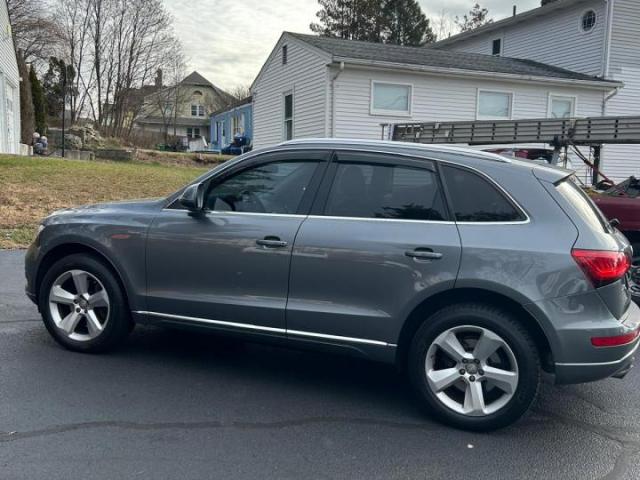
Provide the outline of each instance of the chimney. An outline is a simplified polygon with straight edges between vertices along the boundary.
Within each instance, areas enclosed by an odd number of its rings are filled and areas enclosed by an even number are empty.
[[[155,80],[155,86],[159,88],[162,88],[163,84],[163,73],[162,69],[158,69],[157,72]]]
[[[515,5],[513,5],[513,16],[516,16],[517,14],[517,6]]]

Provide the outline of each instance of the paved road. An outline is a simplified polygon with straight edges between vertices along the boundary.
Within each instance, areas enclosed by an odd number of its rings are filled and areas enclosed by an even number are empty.
[[[0,252],[0,479],[100,479],[145,478],[159,479],[248,478],[304,479],[331,478],[511,479],[516,478],[565,479],[639,479],[640,475],[640,373],[634,371],[623,381],[612,379],[589,385],[557,387],[545,384],[532,414],[515,426],[493,434],[474,434],[453,430],[433,422],[421,411],[395,369],[356,360],[235,342],[211,336],[138,327],[125,348],[114,354],[96,356],[75,354],[62,350],[47,335],[34,308],[23,295],[22,252]]]

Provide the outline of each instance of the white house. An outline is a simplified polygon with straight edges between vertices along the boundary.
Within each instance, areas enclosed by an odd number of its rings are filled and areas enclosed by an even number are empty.
[[[428,48],[408,47],[329,38],[284,32],[252,85],[254,116],[254,145],[260,147],[299,137],[328,137],[381,139],[382,124],[410,121],[447,121],[485,119],[545,118],[554,116],[600,116],[606,98],[615,93],[620,83],[605,80],[594,74],[580,73],[537,62],[496,56]]]
[[[609,116],[640,115],[640,2],[636,0],[558,0],[543,6],[484,26],[472,31],[463,33],[434,44],[433,48],[462,52],[528,59],[623,83],[624,87],[606,95],[597,114]],[[609,145],[603,149],[603,169],[608,175],[618,179],[640,174],[640,146],[622,145]],[[579,116],[585,114],[578,105],[575,114]]]
[[[9,18],[7,2],[0,2],[0,152],[16,154],[20,152],[20,79],[15,48]]]

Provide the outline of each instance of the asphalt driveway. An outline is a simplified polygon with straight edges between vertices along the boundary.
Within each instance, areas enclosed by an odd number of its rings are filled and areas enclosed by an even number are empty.
[[[138,327],[125,348],[113,354],[94,356],[65,352],[49,338],[34,307],[23,295],[22,252],[0,252],[0,477],[4,479],[92,479],[147,478],[159,479],[246,478],[310,479],[320,478],[477,479],[483,478],[640,479],[640,372],[632,371],[623,381],[612,379],[587,385],[555,387],[545,383],[533,412],[516,426],[491,434],[472,434],[451,429],[433,422],[414,401],[401,376],[394,369],[349,358],[247,344],[213,336]]]

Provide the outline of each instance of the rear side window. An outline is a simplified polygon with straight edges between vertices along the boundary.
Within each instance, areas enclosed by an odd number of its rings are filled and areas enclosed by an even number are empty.
[[[568,203],[574,208],[577,213],[586,223],[589,227],[598,231],[607,231],[607,222],[597,207],[588,196],[571,178],[562,182],[557,186],[557,190]]]
[[[448,191],[451,198],[452,206],[457,221],[472,222],[508,222],[525,220],[524,216],[497,188],[484,178],[477,174],[464,169],[444,165],[442,168]]]
[[[442,221],[446,219],[444,203],[435,172],[426,169],[397,166],[356,163],[343,163],[338,165],[336,175],[325,208],[325,215],[341,217],[377,218]]]

